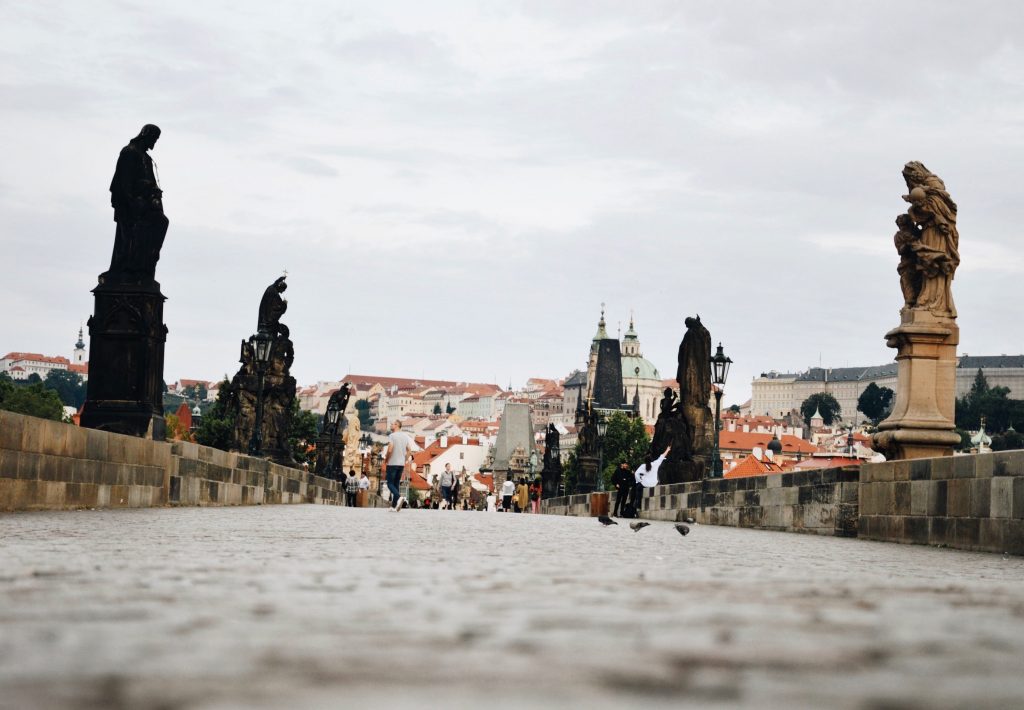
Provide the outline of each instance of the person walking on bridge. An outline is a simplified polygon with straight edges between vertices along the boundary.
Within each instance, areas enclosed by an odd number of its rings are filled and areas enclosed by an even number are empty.
[[[398,512],[406,501],[400,494],[400,486],[406,464],[410,463],[412,458],[411,442],[408,436],[401,431],[401,424],[397,419],[392,422],[388,445],[382,463],[382,472],[386,477],[386,484],[391,496],[391,510]]]

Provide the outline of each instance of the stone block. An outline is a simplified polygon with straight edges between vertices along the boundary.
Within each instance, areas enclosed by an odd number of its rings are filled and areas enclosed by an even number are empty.
[[[947,515],[948,480],[934,480],[928,482],[929,484],[927,503],[927,515],[933,517],[937,516],[944,517]]]
[[[969,516],[971,509],[971,481],[967,479],[957,479],[955,478],[948,481],[947,494],[947,516],[956,518]]]
[[[966,517],[956,519],[954,525],[954,544],[957,548],[964,549],[975,549],[979,545],[980,535],[980,519]]]
[[[993,476],[994,466],[994,457],[992,453],[976,455],[975,474],[977,478],[990,478]]]
[[[954,519],[945,517],[929,517],[929,535],[928,542],[932,545],[950,545],[953,543]]]
[[[781,475],[771,475],[765,477],[765,487],[771,489],[778,488],[782,486],[782,479]]]
[[[841,492],[839,498],[840,502],[845,505],[856,505],[859,500],[859,492],[860,484],[857,482],[843,482],[839,484],[841,487]]]
[[[865,482],[875,482],[890,481],[894,480],[894,462],[882,462],[884,463],[864,464],[861,468],[861,480]]]
[[[909,516],[904,519],[904,539],[908,542],[918,544],[928,544],[929,540],[929,521],[927,517],[921,516]]]
[[[929,471],[931,480],[939,480],[948,479],[953,477],[953,462],[954,457],[940,457],[942,458],[927,459],[930,463]]]
[[[26,416],[5,411],[0,410],[0,449],[5,449],[19,451],[23,450],[22,443],[24,430],[26,423],[30,418]]]
[[[1013,511],[1013,486],[1014,478],[1006,477],[995,477],[991,479],[990,498],[990,511],[989,516],[992,518],[1008,518],[1012,517]]]
[[[898,481],[893,484],[893,514],[898,515],[910,515],[910,481]]]
[[[907,460],[893,461],[893,481],[911,481],[912,468],[911,461]]]
[[[993,476],[1019,476],[1024,475],[1024,451],[1015,450],[1013,451],[1005,451],[992,454],[993,464]]]
[[[1011,554],[1020,555],[1024,555],[1024,520],[1019,520],[1011,519],[1004,522],[1003,551]]]
[[[971,490],[970,516],[974,518],[988,518],[990,515],[991,493],[991,484],[993,479],[989,478],[975,478],[969,482]]]
[[[910,514],[914,516],[923,516],[928,514],[928,491],[932,482],[922,480],[920,481],[913,481],[910,483],[911,491],[911,499]]]
[[[67,455],[67,444],[68,430],[75,427],[71,425],[60,422],[45,420],[40,428],[40,436],[41,438],[39,448],[40,453],[51,456],[63,456]]]
[[[105,461],[109,460],[108,453],[108,447],[109,439],[111,435],[106,432],[93,429],[87,429],[86,452],[86,458],[98,461]]]
[[[926,480],[937,477],[933,468],[933,463],[934,459],[918,459],[906,462],[910,465],[910,480]]]
[[[971,478],[975,478],[976,470],[976,455],[964,455],[962,456],[956,456],[952,457],[953,461],[953,477],[957,479]]]
[[[88,437],[88,430],[75,426],[68,426],[65,438],[65,448],[64,455],[70,458],[77,459],[82,459],[86,458],[87,443]]]
[[[989,518],[980,520],[979,537],[979,548],[991,552],[1004,552],[1004,535],[1007,524],[1007,520],[1001,519],[993,519]]]
[[[861,466],[850,466],[839,469],[838,480],[845,483],[857,483],[861,482]]]
[[[835,503],[837,499],[836,492],[836,483],[830,484],[821,484],[813,486],[812,491],[812,502],[816,503],[829,504]]]
[[[18,461],[17,478],[21,480],[38,480],[40,475],[41,463],[41,457],[38,453],[32,452],[23,452],[18,455]]]
[[[1024,477],[1017,476],[1012,479],[1012,508],[1011,517],[1014,519],[1024,519]]]
[[[110,507],[111,493],[111,486],[103,484],[97,484],[97,490],[96,507]]]

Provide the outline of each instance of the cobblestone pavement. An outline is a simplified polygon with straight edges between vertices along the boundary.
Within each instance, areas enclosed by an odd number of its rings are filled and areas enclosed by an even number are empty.
[[[276,506],[252,508],[122,510],[0,515],[0,707],[183,710],[243,708],[424,707],[806,707],[869,708],[1021,707],[1024,702],[1024,558],[697,525],[685,539],[665,522],[634,533],[624,524],[604,529],[594,519],[456,512]]]

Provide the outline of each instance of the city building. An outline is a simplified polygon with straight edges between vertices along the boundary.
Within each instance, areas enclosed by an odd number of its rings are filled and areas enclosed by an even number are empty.
[[[863,415],[857,411],[857,401],[870,382],[896,391],[897,363],[867,367],[828,368],[814,367],[800,373],[781,373],[774,371],[763,373],[752,381],[751,414],[782,417],[799,408],[806,398],[818,392],[828,392],[839,402],[844,421],[856,424],[863,420]],[[958,358],[956,373],[956,396],[961,397],[969,391],[980,368],[991,386],[1008,387],[1011,398],[1024,398],[1024,355],[972,356],[965,353]]]

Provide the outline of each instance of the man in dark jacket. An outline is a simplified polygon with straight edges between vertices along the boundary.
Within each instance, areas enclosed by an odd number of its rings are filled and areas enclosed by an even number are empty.
[[[612,479],[612,483],[616,490],[616,496],[613,513],[613,517],[618,517],[625,512],[624,508],[634,482],[634,477],[627,462],[622,462],[613,475]]]

